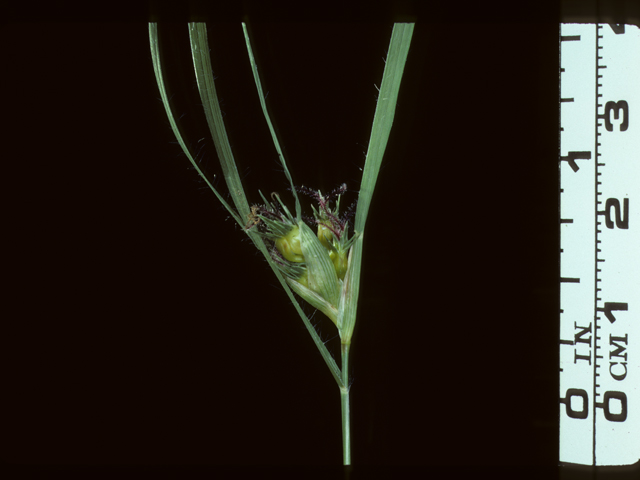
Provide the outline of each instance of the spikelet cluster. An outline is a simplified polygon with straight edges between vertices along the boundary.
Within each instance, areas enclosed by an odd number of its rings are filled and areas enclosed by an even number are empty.
[[[304,220],[297,221],[275,193],[271,195],[272,201],[268,201],[261,193],[264,204],[252,206],[246,229],[252,229],[271,243],[271,257],[282,272],[293,290],[311,305],[320,310],[336,323],[339,299],[343,283],[349,267],[349,252],[356,235],[349,236],[349,222],[355,210],[353,205],[347,209],[342,216],[339,211],[341,195],[346,192],[347,187],[345,183],[325,197],[321,192],[301,186],[295,190],[312,198],[318,206],[313,205],[313,218],[307,219],[308,223],[316,225],[316,234]],[[330,206],[335,200],[335,207]]]

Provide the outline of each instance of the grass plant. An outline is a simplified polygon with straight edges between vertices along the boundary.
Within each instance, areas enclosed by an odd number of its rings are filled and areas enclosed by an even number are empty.
[[[361,277],[362,254],[366,222],[376,182],[393,122],[399,90],[414,27],[410,22],[394,24],[376,107],[356,209],[340,213],[340,196],[346,190],[345,185],[328,194],[304,188],[295,187],[268,112],[246,25],[242,26],[259,100],[284,172],[290,185],[295,207],[293,214],[277,194],[269,200],[260,193],[263,203],[250,206],[241,181],[228,140],[217,96],[209,53],[206,24],[189,22],[188,27],[195,75],[207,122],[233,205],[229,204],[196,162],[183,139],[170,106],[162,68],[157,23],[149,23],[151,55],[159,91],[173,132],[189,161],[230,214],[264,256],[298,313],[340,389],[344,466],[351,463],[349,391],[349,352],[356,320]],[[339,367],[303,310],[296,295],[326,315],[337,327],[341,342],[341,363]],[[318,205],[314,210],[316,232],[303,220],[298,192],[312,197]],[[351,236],[349,227],[353,213],[355,217]]]

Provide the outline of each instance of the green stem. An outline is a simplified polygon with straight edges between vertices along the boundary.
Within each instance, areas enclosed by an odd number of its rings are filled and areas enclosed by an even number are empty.
[[[341,371],[343,385],[340,389],[341,401],[343,448],[343,465],[351,465],[350,431],[349,389],[348,366],[348,360],[350,344],[341,344],[342,367]]]

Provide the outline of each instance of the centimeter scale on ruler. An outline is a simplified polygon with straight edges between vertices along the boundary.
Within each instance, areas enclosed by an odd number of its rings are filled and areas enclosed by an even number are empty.
[[[637,26],[610,24],[562,24],[560,28],[560,295],[560,453],[560,461],[567,464],[612,466],[637,464],[640,458],[640,32]]]

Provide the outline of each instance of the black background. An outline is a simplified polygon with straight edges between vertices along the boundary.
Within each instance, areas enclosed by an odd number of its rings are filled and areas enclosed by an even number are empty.
[[[8,285],[4,329],[2,462],[18,465],[340,465],[341,457],[339,391],[291,304],[263,259],[189,165],[169,127],[154,78],[145,22],[87,22],[71,18],[69,22],[9,22],[3,26],[5,117],[10,124],[5,142],[5,230]],[[475,21],[418,20],[406,66],[394,124],[367,223],[359,313],[351,355],[353,464],[556,467],[558,446],[558,18],[516,21],[488,16]],[[357,23],[288,18],[276,24],[257,14],[248,16],[254,47],[273,118],[296,184],[329,190],[346,181],[350,200],[356,200],[377,93],[394,18]],[[250,201],[258,202],[257,190],[290,195],[258,103],[239,21],[208,25],[215,81],[232,147]],[[191,147],[221,191],[226,189],[198,99],[185,22],[159,25],[172,103]],[[318,313],[313,321],[337,356],[339,345],[334,326]]]

